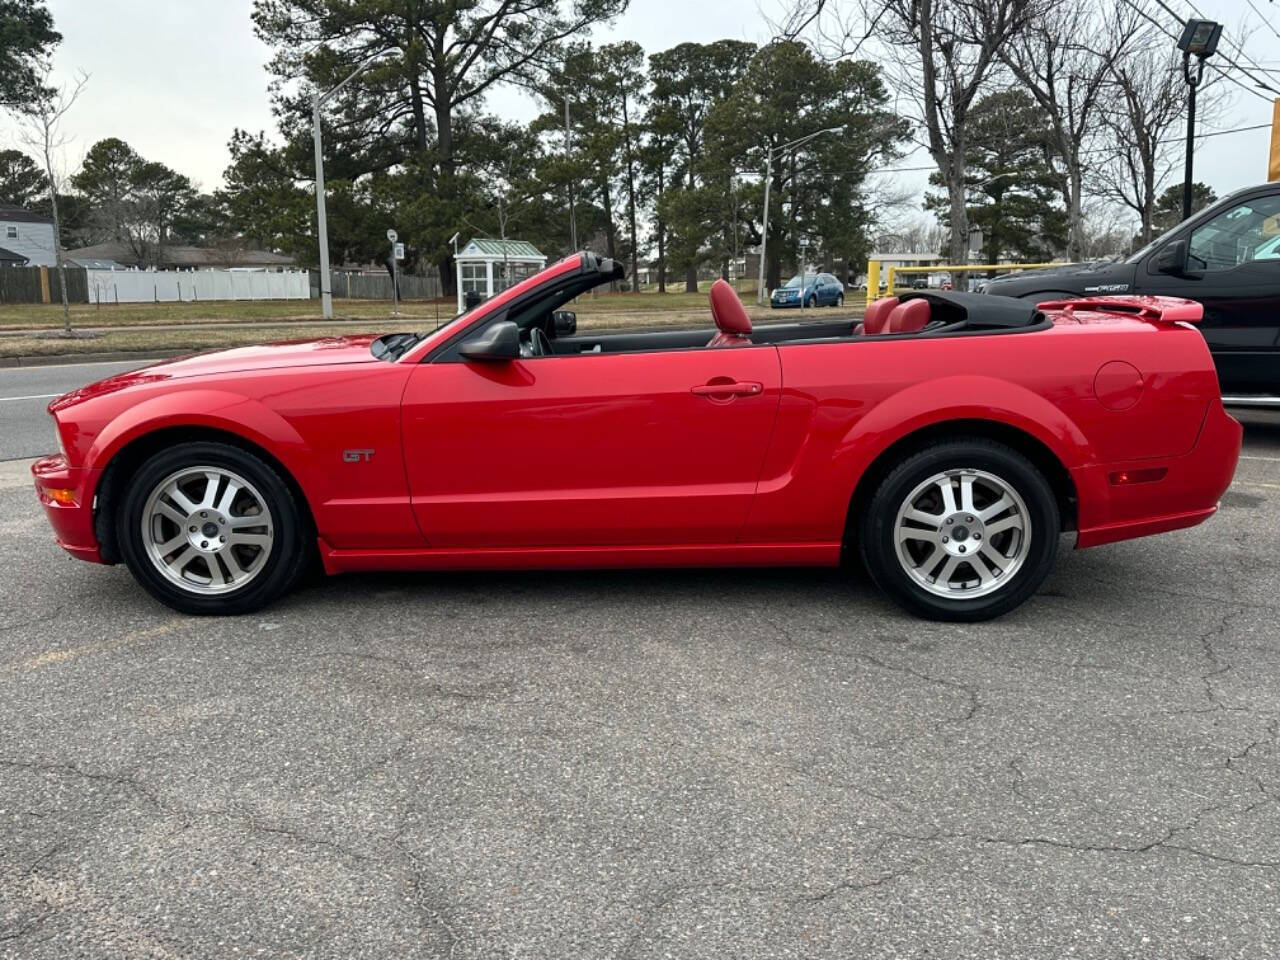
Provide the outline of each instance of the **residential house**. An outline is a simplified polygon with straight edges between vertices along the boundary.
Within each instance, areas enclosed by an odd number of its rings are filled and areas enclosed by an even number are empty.
[[[53,220],[49,216],[14,205],[0,203],[0,245],[5,251],[4,259],[11,261],[25,260],[25,264],[10,262],[7,265],[30,266],[56,266]]]

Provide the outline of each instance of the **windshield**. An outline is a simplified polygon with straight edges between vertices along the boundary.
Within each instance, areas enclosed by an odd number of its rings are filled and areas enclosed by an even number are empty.
[[[1182,221],[1157,237],[1127,258],[1124,262],[1132,264],[1138,262],[1154,250],[1164,244],[1186,221]],[[1203,215],[1213,213],[1226,206],[1232,201],[1232,197],[1228,196],[1219,200],[1199,213],[1195,215],[1198,220]]]
[[[808,285],[814,282],[815,278],[812,274],[802,277],[798,275],[788,280],[784,285],[785,288],[797,288]]]

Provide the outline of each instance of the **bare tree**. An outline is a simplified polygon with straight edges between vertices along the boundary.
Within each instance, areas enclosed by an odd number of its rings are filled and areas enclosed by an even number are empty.
[[[1099,138],[1100,118],[1109,90],[1111,72],[1141,29],[1136,10],[1122,2],[1101,6],[1068,2],[1047,9],[1000,50],[1000,56],[1045,113],[1050,123],[1047,141],[1054,151],[1050,161],[1060,181],[1059,187],[1068,216],[1067,258],[1076,261],[1084,257],[1085,237],[1084,213],[1086,176]]]
[[[1111,94],[1101,112],[1106,141],[1102,149],[1103,163],[1098,172],[1098,188],[1103,195],[1133,210],[1139,218],[1142,243],[1153,239],[1152,215],[1156,200],[1171,174],[1183,158],[1184,147],[1178,134],[1183,126],[1187,104],[1187,88],[1181,73],[1181,61],[1176,51],[1170,51],[1163,35],[1147,30],[1139,41],[1134,42],[1125,56],[1113,62],[1109,71]],[[1221,83],[1206,82],[1199,91],[1198,110],[1204,118],[1221,109],[1225,92]]]
[[[885,40],[900,54],[895,61],[885,61],[898,89],[915,102],[924,127],[925,144],[948,193],[950,228],[949,259],[960,265],[968,260],[968,221],[966,207],[966,152],[969,145],[969,115],[980,94],[989,87],[1000,65],[999,52],[1027,29],[1043,5],[1044,0],[867,0],[865,21],[880,23]],[[959,288],[964,286],[963,274],[957,276]]]
[[[81,71],[71,83],[58,87],[50,84],[51,66],[46,62],[40,69],[37,91],[31,99],[8,108],[19,124],[19,140],[43,159],[49,192],[49,200],[53,223],[54,252],[64,313],[64,336],[74,336],[70,317],[65,265],[61,247],[61,222],[58,204],[58,193],[65,180],[56,157],[71,139],[61,131],[62,120],[74,105],[88,81],[88,75]]]

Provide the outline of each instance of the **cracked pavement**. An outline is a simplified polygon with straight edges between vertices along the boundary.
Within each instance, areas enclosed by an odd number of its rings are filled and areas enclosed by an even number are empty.
[[[1031,603],[992,625],[937,625],[911,619],[878,597],[861,576],[806,570],[354,576],[309,586],[263,614],[232,620],[184,619],[150,601],[123,570],[78,564],[54,546],[20,462],[0,466],[0,958],[409,957],[485,958],[833,957],[1273,957],[1280,953],[1280,572],[1280,416],[1247,416],[1246,458],[1217,518],[1191,531],[1074,553],[1064,545],[1057,570]]]

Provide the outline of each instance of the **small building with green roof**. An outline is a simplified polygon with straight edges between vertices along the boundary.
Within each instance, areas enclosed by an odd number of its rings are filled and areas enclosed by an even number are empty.
[[[457,284],[457,310],[463,312],[466,295],[473,292],[487,299],[545,268],[547,257],[528,241],[473,238],[456,254]]]

